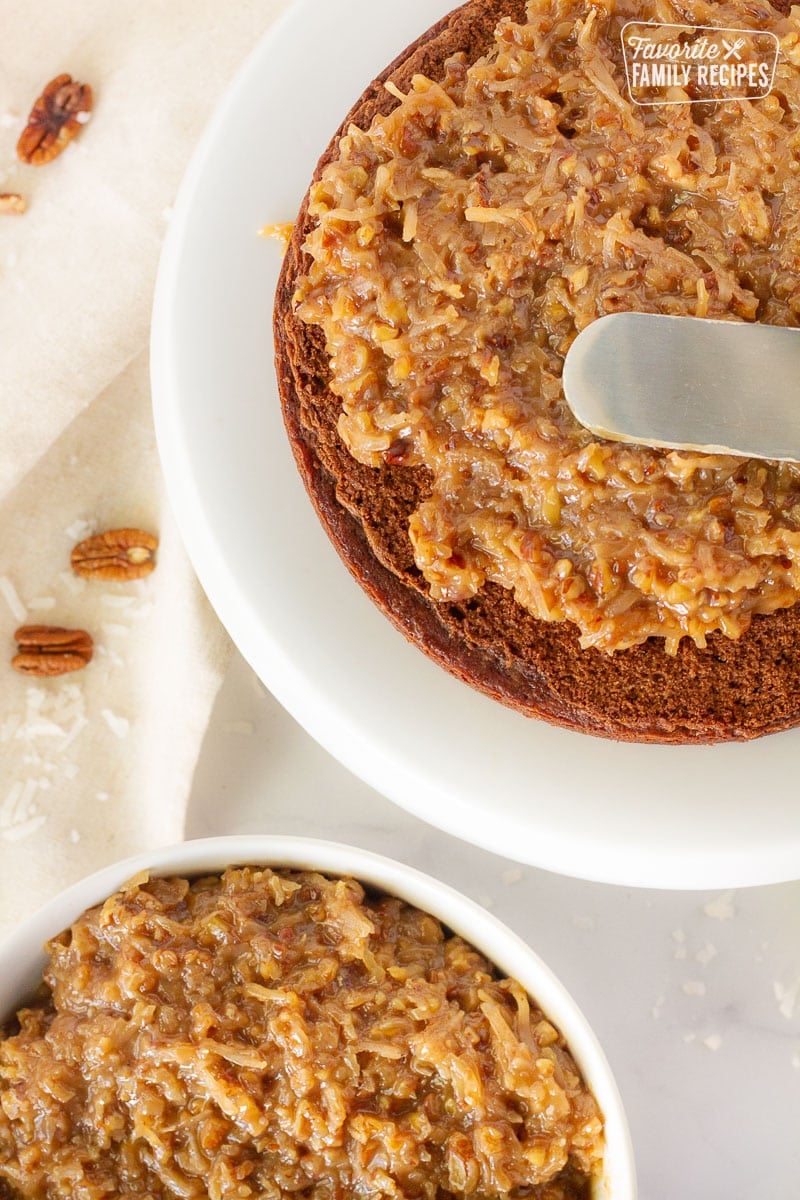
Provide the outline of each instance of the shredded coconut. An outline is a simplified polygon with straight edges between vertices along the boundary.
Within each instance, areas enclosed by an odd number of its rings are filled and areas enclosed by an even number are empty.
[[[114,667],[121,668],[125,666],[125,660],[117,651],[103,644],[99,644],[95,646],[95,655],[99,658],[104,659]]]
[[[20,624],[25,622],[27,615],[27,609],[23,604],[12,582],[6,575],[0,576],[0,592],[5,600],[12,615],[15,621]]]
[[[78,715],[67,732],[63,745],[61,746],[62,752],[68,748],[76,739],[89,723],[88,718],[84,715]]]
[[[111,730],[118,738],[123,739],[127,737],[130,727],[130,721],[126,718],[115,713],[111,710],[106,708],[101,711],[101,715]]]
[[[798,997],[800,993],[800,973],[789,985],[777,980],[773,982],[773,991],[781,1015],[789,1021],[793,1018]]]
[[[703,946],[696,953],[694,957],[697,962],[706,967],[718,954],[717,948],[711,942],[705,942]]]
[[[126,637],[130,635],[130,627],[119,623],[106,622],[102,624],[102,631],[109,636],[119,636]]]
[[[34,798],[40,785],[38,780],[31,778],[24,781],[18,781],[12,786],[0,808],[0,828],[4,829],[13,828],[26,822],[34,808]]]
[[[66,537],[71,541],[75,543],[81,542],[94,533],[97,527],[96,522],[84,519],[77,519],[64,530]]]
[[[397,99],[401,101],[405,100],[406,96],[392,80],[388,80],[384,82],[384,89]]]
[[[727,891],[708,903],[703,908],[704,914],[709,917],[720,921],[733,919],[736,914],[736,908],[734,903],[735,891]]]
[[[22,823],[18,824],[2,829],[2,835],[5,840],[12,842],[22,841],[28,837],[47,822],[45,815],[40,814]]]
[[[14,737],[21,723],[22,719],[17,713],[10,713],[0,724],[0,742],[7,742]]]
[[[132,619],[139,620],[149,615],[153,608],[152,602],[148,600],[134,607],[131,607],[129,611],[129,615]]]
[[[15,813],[17,812],[19,800],[22,794],[23,786],[22,781],[17,781],[11,787],[0,809],[0,829],[13,823]]]
[[[101,602],[110,607],[121,609],[128,608],[135,604],[135,597],[116,593],[103,593],[100,598]]]
[[[63,737],[65,733],[63,727],[51,720],[42,717],[30,719],[18,729],[16,736],[27,741],[37,737]]]

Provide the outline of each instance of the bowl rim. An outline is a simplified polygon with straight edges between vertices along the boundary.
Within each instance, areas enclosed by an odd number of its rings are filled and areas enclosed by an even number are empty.
[[[606,1143],[603,1178],[594,1200],[637,1200],[634,1154],[624,1106],[610,1066],[595,1033],[568,990],[533,949],[498,918],[449,885],[404,863],[346,843],[290,835],[244,834],[195,839],[139,853],[113,863],[82,878],[45,903],[0,943],[0,1018],[12,1014],[40,980],[45,958],[42,946],[94,905],[100,903],[136,874],[146,870],[158,875],[215,873],[233,865],[260,865],[278,868],[306,869],[351,876],[426,910],[488,957],[504,974],[517,979],[563,1035],[603,1113]]]

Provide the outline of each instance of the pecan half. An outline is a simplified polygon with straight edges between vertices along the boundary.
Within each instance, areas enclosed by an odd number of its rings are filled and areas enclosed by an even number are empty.
[[[27,199],[22,195],[14,193],[0,193],[0,213],[20,215],[26,212],[27,206]]]
[[[55,626],[32,625],[20,627],[14,635],[19,650],[12,660],[12,666],[21,673],[43,677],[56,676],[82,669],[90,662],[93,654],[93,641],[90,635],[82,630],[71,630]]]
[[[90,86],[73,81],[69,74],[61,74],[48,83],[42,94],[35,102],[29,116],[27,125],[17,142],[17,155],[23,162],[37,166],[46,164],[59,155],[80,130],[92,109],[92,90]]]
[[[80,576],[106,580],[122,581],[140,578],[150,574],[155,568],[155,552],[158,546],[158,539],[145,531],[129,528],[123,528],[99,533],[80,542],[72,551],[71,562],[73,570]]]

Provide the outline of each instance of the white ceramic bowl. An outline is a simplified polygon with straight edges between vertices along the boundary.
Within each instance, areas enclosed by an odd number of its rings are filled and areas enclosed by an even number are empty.
[[[476,947],[506,975],[517,978],[561,1032],[604,1114],[606,1141],[605,1175],[595,1200],[636,1200],[634,1159],[627,1122],[619,1093],[608,1063],[594,1033],[568,992],[538,956],[514,933],[478,905],[437,880],[400,863],[351,846],[297,837],[239,835],[198,840],[142,854],[102,869],[64,891],[22,924],[0,947],[0,1017],[6,1017],[22,1004],[40,979],[45,959],[41,947],[83,912],[115,891],[130,877],[145,868],[158,875],[191,875],[220,871],[231,864],[253,864],[315,870],[354,877],[429,912]]]

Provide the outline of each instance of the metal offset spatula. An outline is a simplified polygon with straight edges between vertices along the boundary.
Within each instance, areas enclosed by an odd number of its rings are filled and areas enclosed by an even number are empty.
[[[642,313],[618,313],[598,319],[580,333],[567,353],[562,380],[567,401],[579,422],[600,436],[634,443],[796,462],[800,462],[800,329],[689,317]]]

